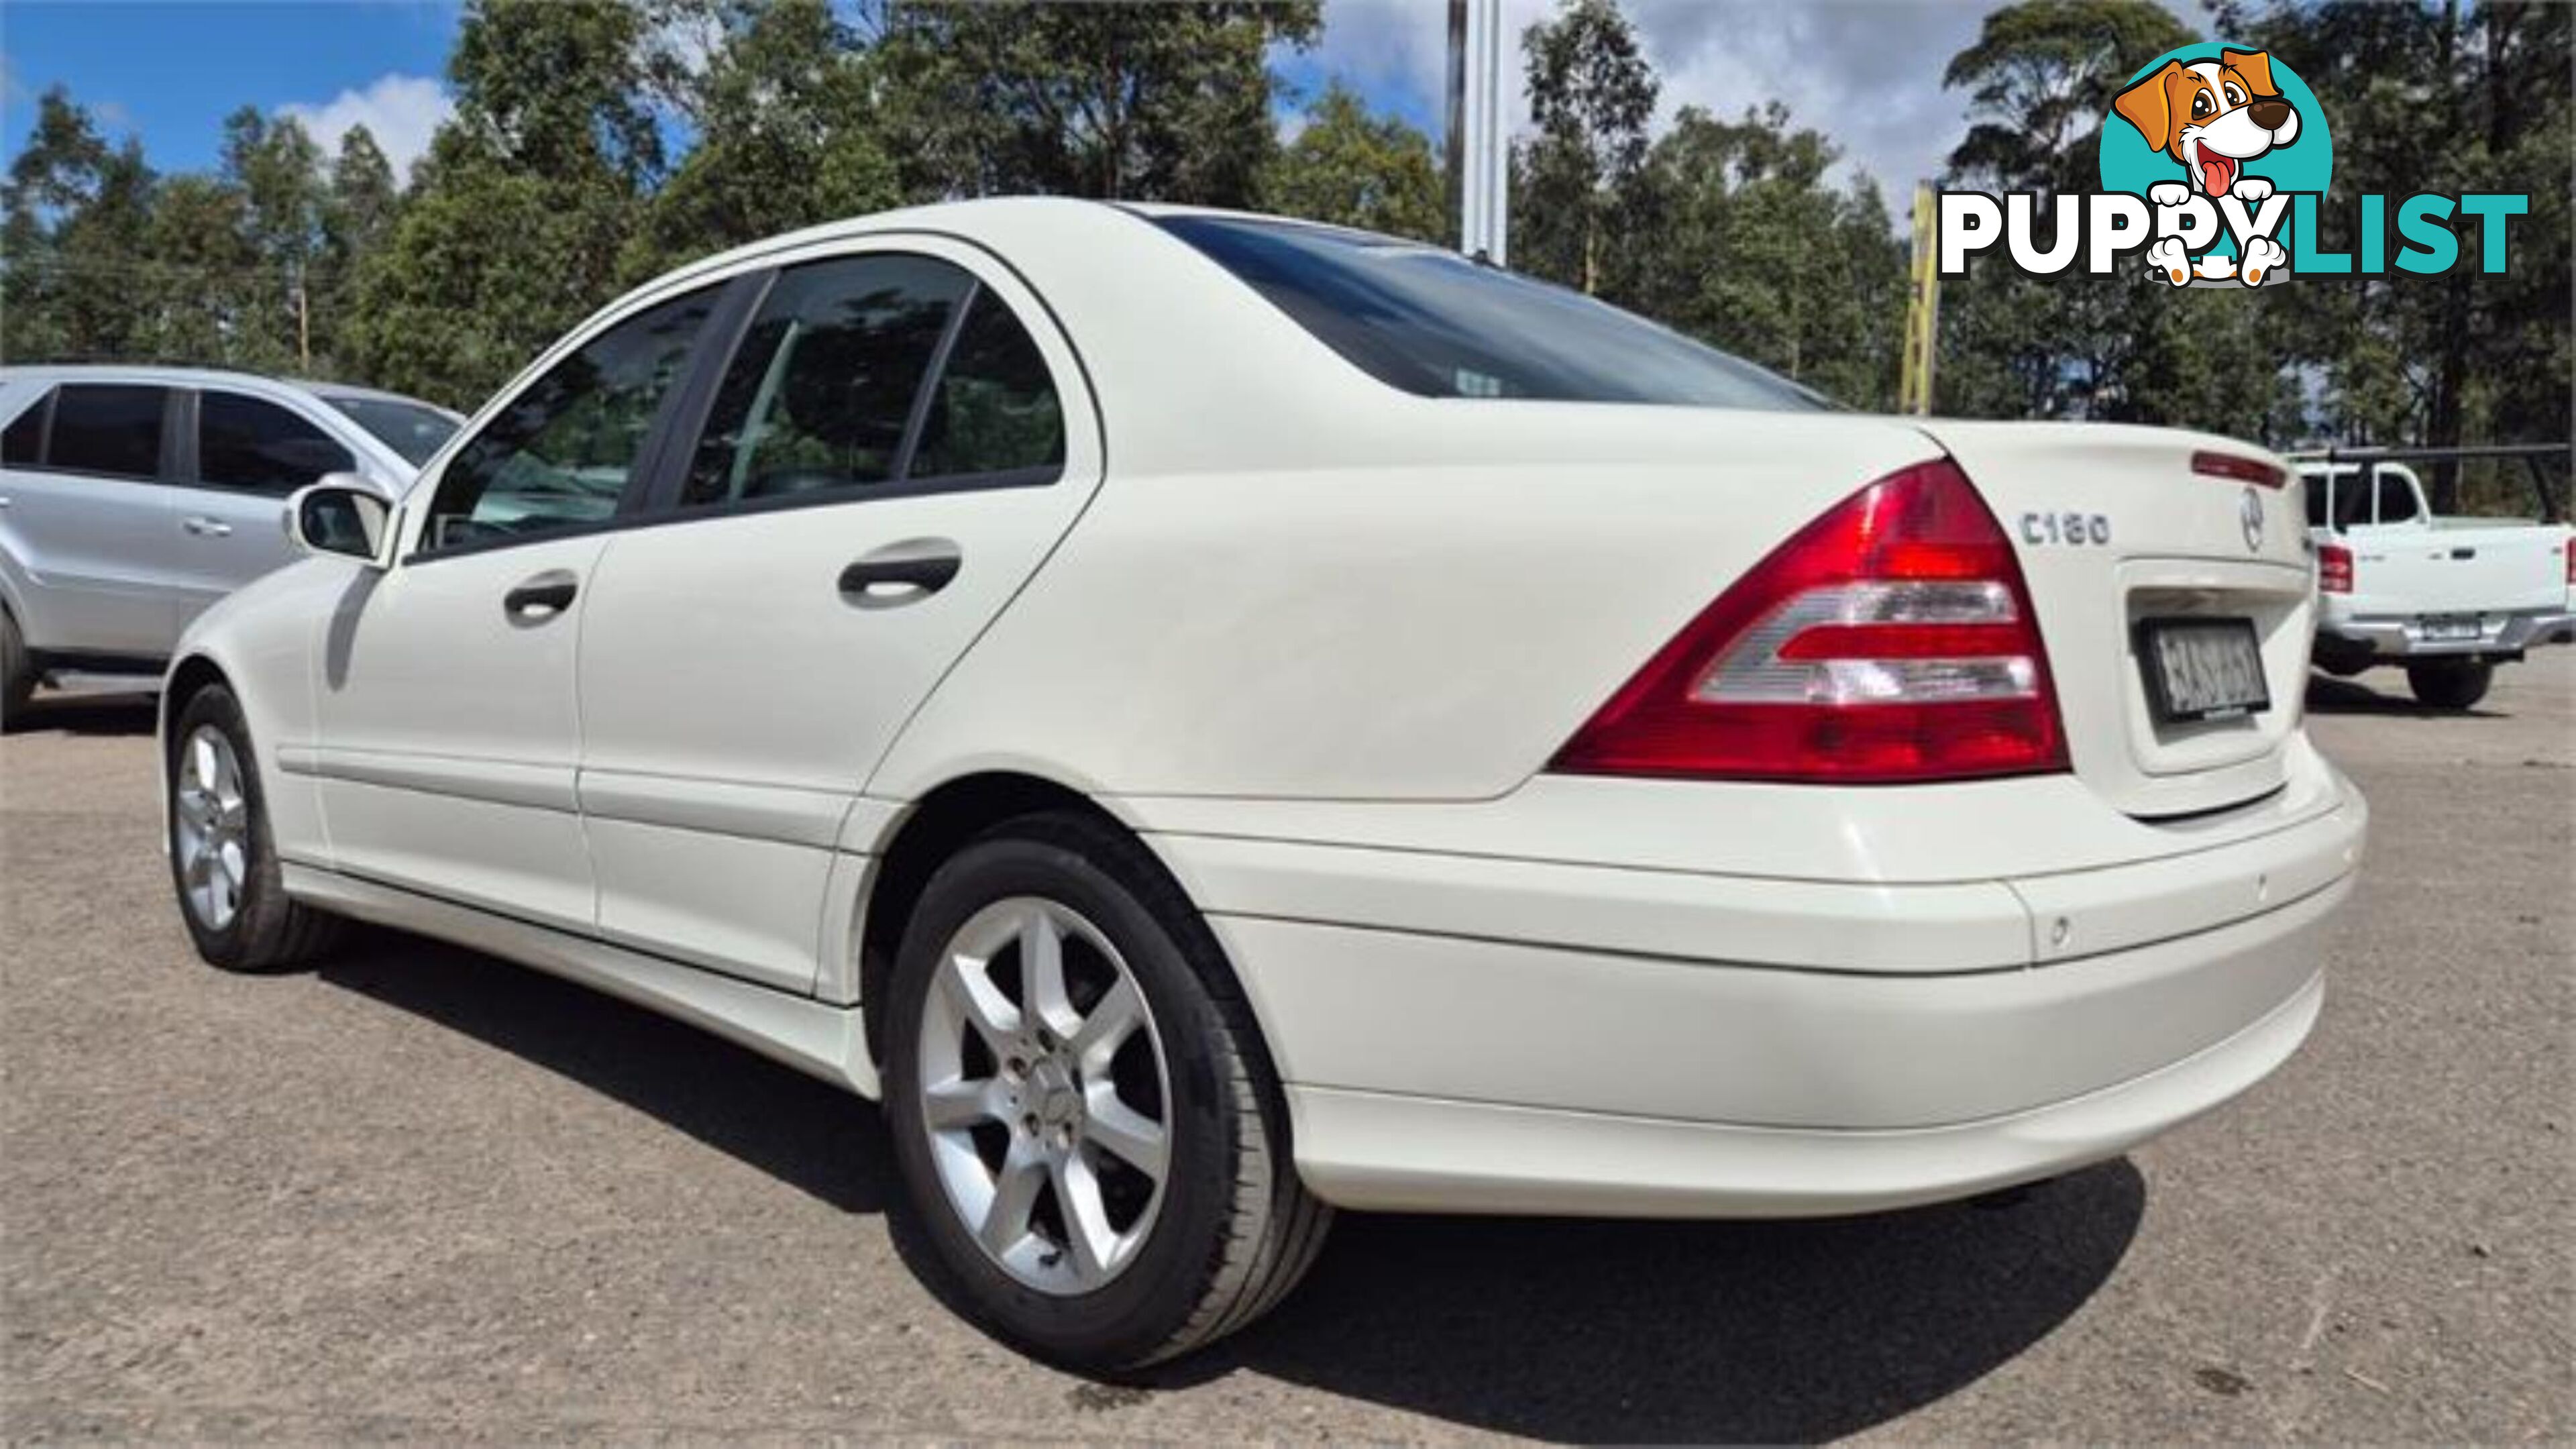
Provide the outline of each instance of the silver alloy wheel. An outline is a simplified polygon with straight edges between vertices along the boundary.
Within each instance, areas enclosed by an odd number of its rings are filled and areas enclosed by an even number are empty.
[[[219,932],[229,926],[238,912],[249,869],[249,824],[242,769],[228,736],[214,725],[201,725],[191,733],[181,750],[173,799],[174,841],[183,893],[190,911],[203,927]]]
[[[1159,1213],[1169,1169],[1170,1076],[1155,1020],[1136,977],[1104,934],[1081,914],[1051,899],[1015,896],[985,906],[960,927],[942,951],[923,1011],[918,1066],[922,1124],[948,1204],[990,1259],[1022,1284],[1056,1296],[1088,1293],[1111,1281],[1133,1261]]]

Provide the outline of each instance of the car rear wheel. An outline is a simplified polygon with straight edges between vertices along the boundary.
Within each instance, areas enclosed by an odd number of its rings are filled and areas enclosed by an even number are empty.
[[[1331,1212],[1302,1188],[1287,1154],[1285,1108],[1250,1013],[1204,923],[1141,846],[1110,826],[1077,814],[1025,817],[976,839],[934,873],[908,923],[887,998],[885,1098],[896,1154],[936,1287],[997,1336],[1054,1363],[1097,1373],[1131,1369],[1185,1352],[1247,1324],[1281,1299],[1313,1261]]]
[[[2495,667],[2487,661],[2446,661],[2411,665],[2406,669],[2410,688],[2418,701],[2428,707],[2449,710],[2465,710],[2476,704],[2488,693]]]
[[[339,919],[292,900],[285,892],[247,727],[234,696],[222,685],[210,685],[188,698],[170,732],[168,854],[182,916],[201,958],[222,969],[243,972],[277,971],[311,960],[332,945],[342,924]]]
[[[6,608],[0,608],[0,730],[14,726],[32,694],[36,681],[33,664],[14,616]]]

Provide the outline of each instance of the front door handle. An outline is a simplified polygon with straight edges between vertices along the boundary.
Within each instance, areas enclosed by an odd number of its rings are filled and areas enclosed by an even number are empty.
[[[578,584],[575,576],[567,570],[549,570],[522,581],[503,597],[504,612],[515,622],[532,624],[545,622],[557,616],[570,606],[577,595]]]
[[[205,516],[194,516],[181,521],[183,530],[197,537],[227,537],[233,532],[231,525],[219,519]]]
[[[840,573],[837,587],[844,599],[859,608],[887,608],[920,600],[943,589],[958,575],[963,561],[958,544],[943,538],[908,539],[875,550],[848,564]]]

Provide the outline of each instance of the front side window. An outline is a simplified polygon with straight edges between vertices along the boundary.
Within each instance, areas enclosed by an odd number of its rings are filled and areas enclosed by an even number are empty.
[[[714,305],[716,288],[667,301],[614,326],[556,364],[515,396],[451,459],[438,484],[421,539],[425,552],[536,536],[606,520],[614,514],[664,400],[683,372],[691,347]]]
[[[1159,224],[1225,268],[1352,364],[1391,386],[1422,396],[1689,405],[1795,411],[1830,408],[1831,401],[1774,373],[1579,293],[1475,262],[1424,244],[1307,223],[1209,215],[1158,217]]]
[[[771,287],[721,379],[681,494],[681,507],[690,508],[863,488],[895,480],[902,462],[902,445],[918,394],[954,312],[976,286],[970,275],[948,263],[913,255],[871,255],[809,264],[784,271]]]
[[[158,477],[163,417],[169,390],[157,386],[66,384],[56,394],[46,466],[54,469],[127,479],[150,480]]]
[[[346,449],[310,422],[275,404],[235,393],[201,392],[198,407],[198,477],[205,484],[283,495],[315,482],[327,473],[353,471],[357,465]]]

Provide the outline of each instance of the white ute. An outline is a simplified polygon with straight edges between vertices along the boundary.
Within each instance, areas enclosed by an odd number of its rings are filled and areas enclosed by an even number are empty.
[[[2342,678],[2382,665],[2403,666],[2417,700],[2438,709],[2467,709],[2485,696],[2496,663],[2519,660],[2529,647],[2576,641],[2576,557],[2568,525],[2506,519],[2436,516],[2418,475],[2403,462],[2301,460],[2296,465],[2307,487],[2309,533],[2317,554],[2319,595],[2315,663]]]
[[[2290,1056],[2318,1016],[2335,907],[2352,890],[2367,809],[2301,728],[2313,599],[2298,493],[2278,459],[2228,439],[2151,428],[1871,418],[1588,298],[1414,243],[1269,218],[1031,198],[958,203],[833,224],[706,260],[612,304],[472,419],[399,506],[326,484],[294,500],[308,558],[219,605],[190,631],[164,697],[170,841],[182,917],[210,963],[256,970],[311,956],[345,915],[463,940],[694,1021],[884,1105],[926,1268],[995,1333],[1060,1363],[1118,1369],[1189,1350],[1258,1317],[1311,1261],[1333,1209],[1675,1216],[1846,1214],[1978,1193],[2111,1157],[2246,1090]]]

